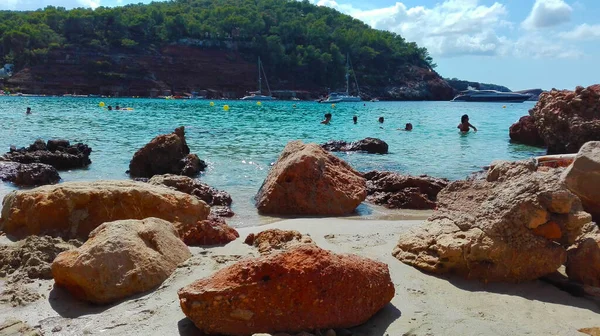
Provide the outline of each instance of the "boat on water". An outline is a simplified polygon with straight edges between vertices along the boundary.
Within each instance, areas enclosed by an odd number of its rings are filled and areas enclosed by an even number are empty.
[[[512,92],[502,92],[494,90],[466,90],[460,92],[452,101],[454,102],[458,101],[471,102],[504,102],[521,103],[529,99],[531,95]]]
[[[326,99],[319,101],[319,102],[324,103],[328,103],[351,102],[360,102],[361,100],[360,93],[355,74],[354,77],[354,81],[356,85],[357,91],[357,95],[355,96],[350,94],[349,90],[350,88],[350,73],[351,67],[350,58],[348,54],[347,56],[346,73],[345,77],[346,77],[346,92],[334,92],[330,93]]]
[[[263,68],[262,63],[259,56],[258,61],[258,90],[253,92],[249,92],[250,95],[239,98],[242,100],[262,101],[269,100],[275,99],[272,97],[271,91],[269,87],[267,78]],[[269,95],[262,95],[262,76],[264,75],[267,88]]]

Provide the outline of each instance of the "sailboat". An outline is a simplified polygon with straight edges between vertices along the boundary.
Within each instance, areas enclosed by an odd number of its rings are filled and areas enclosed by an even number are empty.
[[[341,93],[339,92],[333,92],[328,95],[327,99],[326,99],[321,102],[326,103],[351,102],[360,102],[361,100],[360,93],[358,88],[358,84],[356,80],[356,76],[354,76],[354,80],[357,88],[357,96],[350,95],[349,89],[350,85],[349,86],[350,72],[351,66],[349,54],[347,55],[346,76],[345,74],[346,80],[346,91]]]
[[[256,101],[265,100],[273,100],[274,98],[272,97],[270,89],[268,83],[260,57],[258,57],[258,91],[250,92],[248,93],[251,95],[242,97],[241,100],[252,100]],[[265,80],[269,94],[270,95],[263,95],[262,92],[262,75],[264,75],[265,76]]]

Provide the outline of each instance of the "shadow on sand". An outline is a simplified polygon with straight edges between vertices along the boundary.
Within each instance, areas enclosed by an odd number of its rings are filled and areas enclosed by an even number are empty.
[[[355,335],[382,336],[390,334],[387,330],[390,324],[391,324],[401,316],[401,311],[392,304],[390,303],[378,312],[365,323],[359,326],[342,330],[336,330],[336,335]],[[187,318],[183,318],[178,323],[178,327],[179,335],[184,336],[207,336],[195,326],[191,320]],[[317,335],[324,334],[324,332],[320,333],[316,332],[311,332]]]
[[[458,288],[472,292],[487,292],[520,297],[531,300],[585,309],[600,314],[600,298],[582,295],[577,295],[572,291],[566,288],[560,288],[549,282],[540,280],[521,283],[491,283],[485,284],[475,279],[469,280],[455,276],[443,276],[424,273],[431,276],[435,276],[448,282]]]

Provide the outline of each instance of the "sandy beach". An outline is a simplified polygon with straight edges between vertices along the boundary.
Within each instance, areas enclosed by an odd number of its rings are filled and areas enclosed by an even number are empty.
[[[414,225],[420,224],[420,220],[384,220],[326,219],[309,218],[285,220],[262,226],[239,229],[240,238],[224,246],[207,248],[191,247],[193,257],[180,266],[175,273],[156,290],[132,297],[114,305],[106,306],[94,306],[74,299],[65,290],[54,287],[53,280],[36,280],[26,285],[29,290],[40,294],[41,298],[34,302],[14,307],[7,303],[0,304],[1,321],[14,319],[22,321],[46,335],[151,335],[200,335],[199,331],[184,315],[179,306],[177,290],[186,285],[240,259],[258,255],[256,249],[242,243],[246,236],[269,228],[292,229],[308,235],[321,247],[339,253],[353,253],[387,263],[397,292],[392,302],[365,324],[348,330],[337,330],[338,334],[383,336],[408,335],[582,335],[577,329],[600,326],[600,302],[584,298],[579,298],[541,281],[519,284],[484,284],[452,277],[444,278],[426,274],[395,259],[391,254],[399,233]],[[6,237],[2,237],[1,245],[13,244]],[[0,286],[6,287],[6,279],[1,279]]]

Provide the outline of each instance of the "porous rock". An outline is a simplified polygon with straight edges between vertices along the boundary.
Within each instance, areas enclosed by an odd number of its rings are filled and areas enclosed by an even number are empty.
[[[73,295],[80,299],[99,304],[105,304],[117,301],[131,295],[147,291],[159,285],[175,271],[178,265],[189,258],[191,254],[188,248],[179,238],[177,232],[171,223],[157,218],[148,218],[141,220],[124,220],[105,223],[91,232],[89,238],[81,247],[58,254],[52,265],[52,274],[57,285],[64,287]]]
[[[249,335],[256,333],[296,332],[328,328],[345,328],[362,324],[389,302],[394,297],[394,287],[386,264],[353,255],[338,255],[311,245],[302,245],[283,252],[240,261],[204,279],[199,280],[179,290],[180,305],[183,311],[201,331],[208,334]]]
[[[399,208],[406,209],[434,209],[436,205],[436,198],[438,193],[448,184],[448,180],[431,177],[425,175],[421,176],[411,176],[390,172],[371,171],[363,175],[367,181],[367,201],[393,209]]]
[[[532,280],[554,272],[566,261],[566,248],[575,242],[587,226],[594,225],[589,214],[583,211],[580,201],[559,182],[561,170],[536,171],[531,162],[500,163],[490,170],[486,181],[458,181],[451,183],[438,194],[438,208],[428,220],[421,225],[402,234],[393,255],[403,262],[428,272],[439,273],[452,273],[486,282],[518,282]]]
[[[24,164],[16,162],[4,161],[0,161],[0,180],[7,182],[11,182],[18,186],[37,186],[49,184],[54,184],[59,182],[60,178],[58,171],[52,166],[46,164],[36,163]]]
[[[366,186],[365,179],[345,162],[325,151],[318,144],[305,144],[300,141],[291,141],[285,148],[263,183],[256,197],[256,205],[260,213],[275,215],[313,215],[330,216],[351,214],[366,197]]]
[[[600,220],[600,141],[590,141],[583,145],[577,154],[572,164],[566,169],[561,178],[564,182],[569,190],[578,196],[581,200],[585,210],[593,215],[596,221]]]
[[[293,230],[269,229],[256,234],[250,233],[245,239],[244,243],[258,248],[259,252],[262,254],[268,254],[276,250],[287,250],[295,246],[302,244],[314,244],[310,236],[304,235],[297,231]]]

